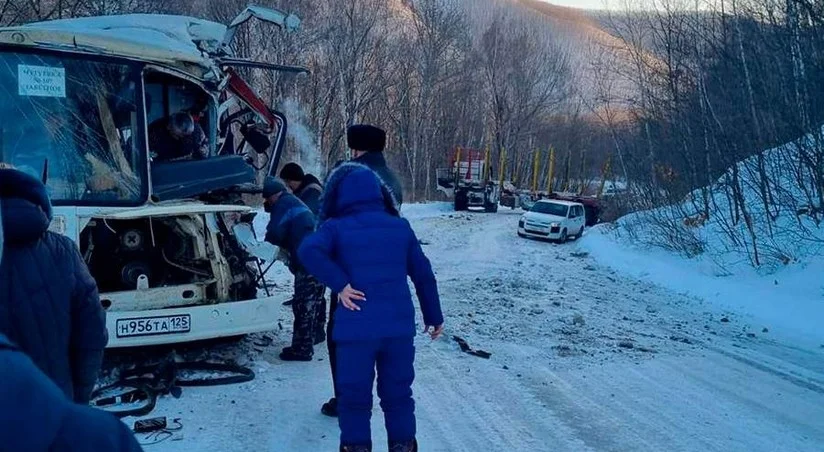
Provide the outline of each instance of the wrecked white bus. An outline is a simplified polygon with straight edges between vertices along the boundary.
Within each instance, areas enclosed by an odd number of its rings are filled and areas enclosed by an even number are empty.
[[[98,284],[106,314],[111,347],[143,346],[235,336],[275,329],[277,309],[288,294],[272,294],[263,276],[278,250],[260,244],[251,225],[256,212],[242,200],[258,191],[263,176],[276,172],[287,126],[286,118],[257,96],[234,68],[250,66],[274,70],[299,72],[303,69],[234,59],[230,45],[237,27],[254,17],[291,31],[300,25],[297,16],[250,6],[229,26],[188,17],[157,15],[128,15],[59,20],[0,29],[0,160],[44,179],[55,208],[51,230],[74,239]],[[159,160],[150,146],[150,125],[177,112],[188,112],[204,133],[205,159]]]

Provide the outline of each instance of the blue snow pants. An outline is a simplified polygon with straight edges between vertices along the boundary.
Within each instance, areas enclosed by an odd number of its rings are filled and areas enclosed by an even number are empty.
[[[384,413],[387,435],[390,442],[403,442],[415,439],[416,425],[411,387],[414,379],[414,358],[415,354],[414,337],[403,337],[361,341],[349,341],[337,342],[337,375],[339,424],[341,432],[341,445],[371,445],[371,431],[370,427],[372,406],[373,383],[377,369],[377,389],[381,407]]]

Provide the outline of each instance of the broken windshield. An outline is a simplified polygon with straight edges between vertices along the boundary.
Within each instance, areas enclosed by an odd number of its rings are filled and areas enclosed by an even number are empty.
[[[137,205],[147,199],[146,168],[141,129],[139,99],[139,67],[131,63],[95,60],[58,54],[45,54],[0,52],[0,161],[10,163],[19,169],[40,178],[46,173],[50,198],[55,205]]]

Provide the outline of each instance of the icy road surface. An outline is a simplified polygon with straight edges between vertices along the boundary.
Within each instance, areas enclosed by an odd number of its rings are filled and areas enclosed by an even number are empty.
[[[437,271],[449,334],[463,337],[472,347],[493,353],[490,360],[464,354],[450,336],[434,343],[421,335],[418,339],[415,392],[421,450],[427,452],[532,451],[824,451],[824,349],[799,347],[774,341],[764,327],[703,310],[702,304],[600,266],[573,243],[561,246],[519,239],[515,234],[518,212],[450,214],[440,207],[405,209]],[[214,348],[186,352],[195,355],[236,359],[253,367],[258,378],[243,385],[184,389],[181,399],[163,398],[151,415],[182,419],[183,430],[160,444],[145,447],[149,451],[337,451],[337,421],[320,415],[319,406],[332,394],[324,345],[311,363],[283,363],[276,356],[290,338],[291,312],[284,306],[281,316],[282,330]],[[381,413],[376,403],[373,420],[375,451],[386,450]]]

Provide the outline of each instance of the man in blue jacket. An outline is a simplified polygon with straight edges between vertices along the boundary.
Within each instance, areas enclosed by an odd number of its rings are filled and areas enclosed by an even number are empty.
[[[294,195],[310,209],[315,217],[317,216],[323,191],[322,184],[314,175],[305,173],[302,167],[296,163],[290,162],[285,165],[281,170],[280,177],[286,184]],[[326,340],[326,334],[325,330],[326,322],[325,299],[322,299],[319,305],[316,307],[314,315],[314,333],[315,337],[314,344],[318,345]],[[293,301],[289,300],[284,305],[291,305]]]
[[[294,291],[292,309],[295,317],[294,322],[292,345],[285,348],[279,356],[286,361],[311,361],[313,357],[315,337],[315,313],[323,301],[325,287],[305,271],[300,261],[297,251],[303,241],[315,228],[315,218],[309,209],[296,197],[288,192],[284,183],[270,176],[265,182],[263,189],[264,205],[266,210],[270,215],[270,220],[267,226],[265,240],[280,248],[287,253],[289,270],[294,274]]]
[[[443,318],[434,273],[409,223],[400,217],[391,191],[372,170],[360,164],[346,163],[337,168],[329,177],[320,213],[321,225],[316,233],[306,238],[298,251],[304,267],[338,295],[332,338],[337,348],[336,375],[341,451],[354,452],[371,451],[372,445],[370,426],[373,382],[377,367],[378,391],[385,417],[390,452],[411,452],[417,450],[415,417],[411,386],[414,379],[415,312],[407,279],[412,278],[419,299],[426,329],[434,339],[443,333]]]
[[[45,187],[38,179],[9,167],[2,167],[0,171],[0,204],[4,234],[3,260],[0,264],[0,331],[25,352],[32,360],[63,392],[67,398],[78,403],[87,403],[98,376],[108,338],[105,321],[105,313],[100,302],[97,287],[75,243],[69,238],[47,230],[52,219],[52,208]]]

